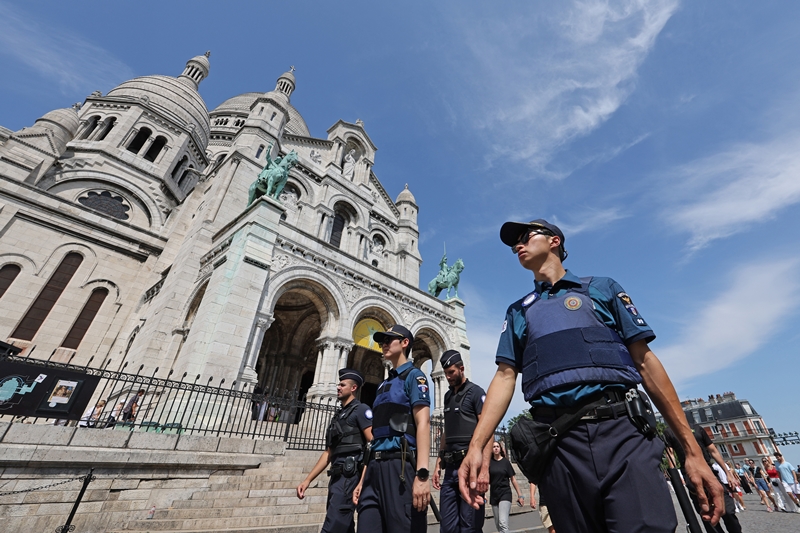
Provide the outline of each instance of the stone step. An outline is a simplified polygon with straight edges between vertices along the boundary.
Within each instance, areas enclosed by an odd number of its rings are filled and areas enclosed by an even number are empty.
[[[318,529],[324,520],[325,512],[311,513],[299,512],[292,508],[288,514],[276,514],[277,509],[270,509],[270,514],[265,516],[218,518],[180,519],[160,519],[138,520],[131,522],[126,529],[127,532],[133,531],[162,532],[179,531],[185,533],[191,532],[251,530],[259,530],[255,528],[273,528],[277,530],[286,531],[288,527],[296,526],[313,525]]]
[[[291,489],[277,489],[273,491],[269,491],[266,495],[253,496],[243,499],[207,499],[177,500],[173,502],[172,509],[192,509],[236,507],[262,507],[270,505],[275,505],[277,501],[284,501],[283,498],[294,499],[294,502],[301,502],[301,500],[297,499],[295,490]],[[304,502],[308,501],[313,503],[317,503],[319,498],[323,502],[327,501],[327,489],[310,489],[306,491]]]
[[[218,529],[220,528],[204,529],[176,530],[161,530],[161,533],[274,533],[278,532],[283,533],[318,533],[320,528],[321,524],[303,524],[305,525],[285,526],[287,525],[273,526],[260,526],[244,528],[232,528]],[[143,525],[141,529],[114,530],[107,533],[134,533],[138,531],[150,531]]]
[[[258,505],[234,507],[209,507],[185,509],[169,509],[156,511],[153,519],[165,519],[169,520],[244,517],[255,517],[281,514],[302,513],[325,513],[327,497],[318,497],[307,497],[302,500],[296,499],[280,498],[264,499],[273,501],[267,504],[270,508]],[[275,500],[286,500],[280,502]]]

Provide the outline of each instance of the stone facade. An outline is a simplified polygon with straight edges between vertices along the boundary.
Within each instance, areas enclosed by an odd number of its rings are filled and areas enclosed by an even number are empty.
[[[420,252],[417,202],[406,185],[394,202],[374,173],[377,149],[360,119],[353,124],[340,120],[328,129],[326,138],[312,137],[300,113],[290,104],[296,81],[292,70],[279,77],[274,91],[238,94],[209,112],[197,89],[210,70],[208,54],[190,59],[181,76],[144,76],[123,83],[106,94],[92,93],[83,104],[49,112],[29,127],[16,132],[0,129],[0,336],[42,358],[85,364],[92,358],[115,369],[159,368],[159,375],[190,373],[296,396],[329,397],[335,394],[336,370],[346,365],[358,367],[368,376],[361,399],[370,402],[385,371],[379,354],[354,332],[361,326],[375,328],[402,322],[414,332],[413,359],[418,366],[430,359],[438,407],[446,388],[438,356],[447,349],[460,349],[469,372],[469,346],[461,300],[440,301],[419,289]],[[269,157],[282,157],[293,150],[300,156],[278,201],[264,196],[248,206],[248,190]]]

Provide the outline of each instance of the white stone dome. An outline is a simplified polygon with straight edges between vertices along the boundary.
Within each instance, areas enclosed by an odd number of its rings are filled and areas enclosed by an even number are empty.
[[[151,75],[132,79],[123,83],[108,92],[108,97],[120,97],[135,100],[140,100],[146,97],[150,104],[158,108],[168,117],[174,117],[178,123],[194,129],[200,140],[203,151],[207,146],[210,133],[209,115],[205,103],[195,88],[174,77],[159,75]],[[208,60],[203,56],[197,56],[201,59]]]
[[[67,132],[70,139],[74,137],[80,125],[80,120],[77,111],[74,107],[57,109],[47,113],[36,121],[37,123],[44,122],[49,122],[61,127]]]
[[[222,103],[211,112],[212,116],[222,115],[234,113],[249,113],[252,106],[258,98],[269,96],[273,96],[281,102],[288,112],[288,121],[285,129],[288,133],[300,136],[310,137],[310,133],[304,120],[300,114],[288,101],[284,94],[275,91],[271,91],[266,93],[254,92],[244,93],[230,98]]]
[[[415,198],[408,188],[408,184],[406,184],[405,187],[397,197],[395,203],[398,204],[404,202],[410,203],[416,205],[416,201]]]

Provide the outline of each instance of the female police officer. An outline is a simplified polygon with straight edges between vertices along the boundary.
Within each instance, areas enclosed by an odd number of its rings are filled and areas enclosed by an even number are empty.
[[[618,283],[609,278],[579,278],[562,267],[566,255],[563,232],[556,226],[540,219],[527,223],[507,222],[500,231],[501,240],[511,248],[521,265],[535,274],[535,291],[509,306],[496,358],[498,370],[490,386],[479,423],[459,473],[461,492],[471,502],[486,486],[479,474],[486,467],[482,451],[512,399],[518,372],[522,372],[524,398],[531,403],[534,420],[545,426],[578,416],[584,417],[572,426],[557,433],[556,446],[548,461],[536,461],[536,465],[545,465],[539,486],[547,497],[555,529],[575,533],[602,531],[624,531],[673,532],[677,522],[669,493],[658,467],[664,447],[653,435],[649,423],[643,424],[639,416],[629,416],[642,400],[635,386],[641,382],[686,450],[686,471],[695,486],[706,488],[712,496],[713,504],[701,493],[702,516],[716,524],[723,510],[721,486],[709,469],[687,423],[671,381],[647,343],[656,337]]]
[[[394,325],[385,332],[375,332],[372,338],[381,345],[384,358],[393,364],[388,378],[380,385],[373,406],[373,440],[365,473],[361,483],[354,491],[354,500],[358,505],[358,531],[366,533],[397,533],[424,532],[427,528],[426,512],[430,499],[430,484],[428,480],[428,465],[430,449],[430,401],[427,377],[407,359],[413,343],[413,334],[403,326]]]

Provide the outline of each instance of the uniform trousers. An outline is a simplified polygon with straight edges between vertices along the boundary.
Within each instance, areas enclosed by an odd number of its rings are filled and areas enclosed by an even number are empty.
[[[455,464],[447,463],[441,483],[440,495],[441,533],[480,533],[483,529],[485,514],[485,505],[476,510],[470,506],[461,496],[459,488],[458,475],[459,463]]]
[[[674,532],[678,524],[669,490],[659,467],[665,446],[659,439],[648,439],[641,434],[627,417],[596,421],[580,421],[560,438],[551,464],[547,469],[540,484],[540,491],[547,496],[548,508],[556,531],[575,533],[641,533]]]
[[[355,533],[354,515],[355,507],[352,501],[353,492],[360,479],[358,474],[348,477],[341,474],[337,474],[330,477],[328,489],[326,517],[320,533]]]
[[[372,459],[367,467],[363,486],[358,505],[358,533],[425,533],[427,529],[427,511],[421,512],[413,508],[412,489],[416,469],[408,460],[405,465],[405,483],[400,480],[402,462],[400,458],[381,460]]]

